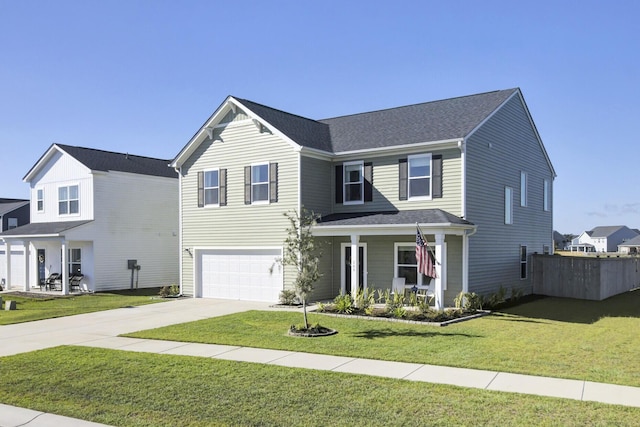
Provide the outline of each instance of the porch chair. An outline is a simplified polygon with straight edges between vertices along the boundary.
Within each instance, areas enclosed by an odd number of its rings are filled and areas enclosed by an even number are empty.
[[[404,295],[405,289],[405,283],[406,279],[403,277],[394,277],[392,281],[392,285],[391,294],[392,296],[396,294],[396,293],[400,293]]]
[[[435,287],[434,280],[431,280],[428,286],[418,289],[416,293],[416,298],[417,296],[418,301],[423,300],[427,303],[435,297]]]
[[[57,286],[58,283],[61,283],[61,274],[59,273],[51,273],[47,279],[43,282],[46,291],[47,290],[55,290]],[[41,285],[41,291],[42,289],[42,283]]]
[[[75,287],[79,292],[80,290],[80,284],[84,277],[82,274],[75,274],[70,277],[69,282],[69,291],[73,291]]]

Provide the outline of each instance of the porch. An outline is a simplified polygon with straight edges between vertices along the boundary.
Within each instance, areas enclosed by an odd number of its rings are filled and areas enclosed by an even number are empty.
[[[432,290],[434,307],[440,310],[460,292],[468,290],[468,239],[475,231],[476,227],[469,222],[439,209],[366,213],[335,214],[323,217],[313,229],[313,235],[324,240],[325,245],[321,269],[326,272],[317,287],[319,295],[328,298],[341,294],[351,294],[354,299],[358,292],[367,289],[391,289],[394,278],[404,278],[404,289]],[[416,256],[416,236],[418,226],[435,256],[436,278],[430,278],[418,272]]]

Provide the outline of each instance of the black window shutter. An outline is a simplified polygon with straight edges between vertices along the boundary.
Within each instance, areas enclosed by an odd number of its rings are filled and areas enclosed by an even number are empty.
[[[407,192],[408,168],[407,159],[405,158],[403,159],[399,159],[399,200],[407,200]]]
[[[269,179],[270,199],[270,203],[278,203],[278,163],[269,163]]]
[[[443,191],[442,170],[442,155],[433,155],[432,158],[432,185],[433,191],[432,198],[442,198]]]
[[[198,207],[203,207],[204,205],[204,173],[205,172],[201,171],[197,173],[197,199]]]
[[[371,202],[373,194],[372,176],[372,172],[373,167],[371,162],[367,162],[369,163],[364,163],[364,202]]]
[[[219,202],[220,206],[226,206],[227,204],[227,180],[226,182],[227,170],[225,169],[220,169],[219,172]]]
[[[251,166],[245,166],[244,171],[244,203],[247,204],[251,204]]]
[[[343,204],[343,165],[336,165],[335,168],[335,204]]]

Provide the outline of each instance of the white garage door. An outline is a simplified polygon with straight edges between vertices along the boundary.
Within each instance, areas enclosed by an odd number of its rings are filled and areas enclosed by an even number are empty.
[[[274,261],[281,256],[281,251],[277,249],[261,249],[257,248],[232,250],[228,249],[210,250],[201,250],[199,257],[199,276],[200,295],[205,298],[217,298],[258,301],[277,302],[283,285],[282,269]]]

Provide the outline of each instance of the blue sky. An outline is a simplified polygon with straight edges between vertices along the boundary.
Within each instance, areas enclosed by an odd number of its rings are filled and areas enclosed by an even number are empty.
[[[507,88],[520,87],[558,175],[554,183],[554,228],[563,233],[577,233],[604,224],[640,228],[640,197],[634,179],[640,148],[634,137],[640,117],[640,36],[637,31],[640,1],[430,1],[240,1],[149,0],[75,1],[0,0],[0,197],[28,198],[28,185],[21,179],[53,142],[172,159],[227,95],[234,95],[314,119],[330,117]]]

